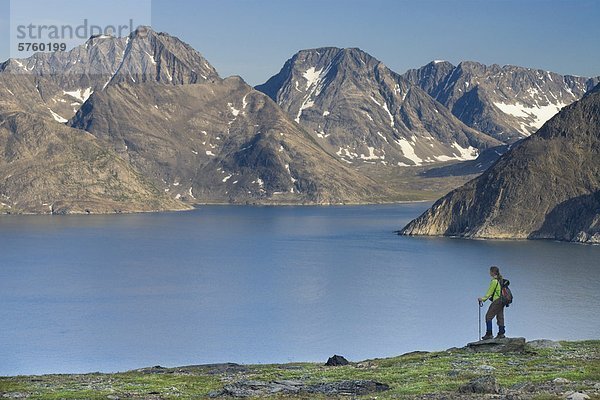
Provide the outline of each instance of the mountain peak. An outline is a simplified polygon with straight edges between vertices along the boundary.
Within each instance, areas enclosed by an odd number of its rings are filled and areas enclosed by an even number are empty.
[[[340,64],[346,62],[360,62],[359,66],[368,64],[370,62],[374,61],[380,63],[374,57],[357,47],[349,48],[327,47],[320,47],[322,48],[306,49],[298,51],[290,60],[296,64],[301,63],[310,63],[314,64],[325,63],[336,63]]]
[[[570,76],[564,76],[548,71],[511,65],[501,66],[497,64],[486,65],[475,61],[462,61],[455,67],[450,64],[428,64],[420,68],[407,71],[403,76],[412,83],[417,85],[449,109],[463,122],[468,125],[506,143],[512,143],[532,134],[563,107],[581,98],[585,92],[592,88],[598,81],[593,78],[578,78]]]
[[[140,25],[129,35],[135,37],[137,36],[142,37],[146,36],[150,34],[154,34],[156,33],[152,28],[151,26],[144,25]]]
[[[427,64],[426,67],[430,67],[433,66],[437,68],[444,66],[449,66],[454,67],[454,65],[448,61],[444,60],[433,60]]]
[[[148,26],[140,26],[127,37],[127,44],[118,69],[111,80],[112,83],[126,81],[134,83],[153,81],[169,84],[180,84],[195,83],[219,78],[218,73],[201,54],[186,43],[175,37],[162,32],[158,33]]]
[[[373,164],[406,166],[458,159],[470,159],[475,157],[479,150],[499,143],[465,126],[418,87],[412,85],[371,55],[357,48],[326,47],[300,51],[287,61],[281,71],[262,85],[255,87],[277,102],[295,121],[299,123],[332,153],[345,163],[354,164],[368,163]]]

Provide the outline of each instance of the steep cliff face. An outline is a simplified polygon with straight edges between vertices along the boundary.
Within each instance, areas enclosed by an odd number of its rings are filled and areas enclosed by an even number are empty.
[[[437,235],[491,238],[523,238],[591,242],[600,243],[600,147],[600,84],[581,100],[565,108],[556,116],[549,121],[535,134],[515,146],[479,177],[443,197],[421,216],[410,223],[398,233],[406,235]]]

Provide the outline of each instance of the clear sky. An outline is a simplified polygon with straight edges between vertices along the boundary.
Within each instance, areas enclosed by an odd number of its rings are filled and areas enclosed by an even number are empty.
[[[252,85],[262,83],[279,71],[284,62],[298,50],[325,46],[358,47],[371,54],[399,73],[421,66],[434,59],[444,59],[456,64],[464,59],[490,64],[511,64],[554,71],[559,73],[586,76],[600,76],[600,0],[301,0],[152,0],[152,24],[155,30],[167,32],[178,37],[200,51],[217,69],[221,76],[239,75]],[[0,0],[0,22],[4,39],[0,45],[0,59],[6,60],[9,56],[6,34],[9,17],[8,0]]]

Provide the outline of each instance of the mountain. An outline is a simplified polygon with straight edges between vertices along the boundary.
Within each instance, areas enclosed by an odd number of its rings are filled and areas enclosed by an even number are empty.
[[[189,206],[170,198],[92,135],[36,115],[20,112],[0,113],[0,213],[93,213],[187,209]]]
[[[132,174],[141,181],[130,190],[146,188],[147,195],[141,210],[150,208],[183,209],[189,204],[210,202],[267,203],[336,203],[386,200],[388,192],[383,186],[344,165],[330,154],[265,95],[255,90],[236,77],[221,79],[214,68],[196,51],[176,38],[141,26],[127,38],[104,36],[92,37],[85,44],[70,51],[35,55],[28,59],[6,61],[0,68],[0,116],[6,118],[15,113],[40,124],[49,134],[30,142],[32,154],[40,154],[59,141],[61,151],[44,160],[45,168],[38,168],[36,157],[21,158],[21,168],[31,172],[29,180],[53,182],[67,160],[78,159],[78,169],[92,173],[84,176],[65,170],[75,183],[85,181],[85,185],[56,185],[56,193],[64,193],[65,212],[79,212],[82,204],[93,204],[88,211],[129,210],[140,205],[131,201],[131,207],[113,204],[112,193],[82,191],[82,187],[106,186],[103,175],[123,177]],[[90,141],[85,146],[98,146],[114,164],[80,156],[80,144],[70,145],[82,140]],[[23,191],[20,212],[45,212],[34,205],[40,195]],[[18,128],[7,122],[7,150],[11,136],[38,134],[33,123]],[[4,195],[14,201],[15,191],[24,180],[15,180],[16,174],[7,173],[3,185],[12,189]],[[132,192],[116,198],[132,199]]]
[[[212,66],[196,51],[178,39],[162,33],[157,33],[146,27],[140,27],[125,39],[108,36],[93,36],[83,45],[66,52],[38,53],[26,59],[10,59],[0,65],[0,201],[0,212],[53,213],[153,211],[191,208],[180,200],[171,197],[114,151],[106,142],[84,131],[64,126],[68,119],[72,117],[94,92],[100,92],[110,86],[128,82],[143,85],[147,82],[159,82],[165,85],[191,84],[220,78]]]
[[[69,123],[72,127],[87,131],[106,142],[116,151],[156,184],[176,198],[189,202],[253,202],[319,203],[362,202],[376,199],[386,191],[372,181],[347,167],[329,154],[265,95],[255,90],[236,76],[222,80],[179,86],[155,84],[138,85],[127,83],[109,86],[103,91],[94,93]]]
[[[344,162],[355,166],[365,163],[374,163],[386,165],[415,166],[443,161],[475,159],[480,151],[501,144],[494,139],[466,126],[456,118],[444,107],[421,89],[392,71],[379,61],[368,54],[356,48],[339,48],[330,47],[300,51],[286,62],[280,72],[256,88],[269,96],[327,150]]]
[[[445,61],[434,61],[418,69],[409,70],[401,76],[420,87],[437,100],[451,110],[454,115],[467,125],[506,143],[512,143],[532,134],[563,107],[579,99],[599,82],[599,78],[587,78],[567,75],[563,76],[552,72],[509,65],[501,67],[497,65],[487,66],[476,62],[464,61],[457,66]]]
[[[535,134],[517,144],[479,177],[443,197],[422,215],[398,232],[405,235],[437,235],[491,238],[512,238],[549,239],[595,243],[600,243],[600,137],[600,84],[580,100],[565,108],[557,115],[551,119]]]
[[[39,91],[38,99],[47,108],[46,113],[59,122],[64,122],[71,118],[92,93],[103,89],[110,83],[128,82],[133,83],[158,82],[169,84],[191,84],[220,78],[218,73],[201,54],[177,38],[164,33],[158,33],[147,27],[139,27],[127,37],[121,38],[105,35],[93,36],[84,44],[65,52],[37,53],[26,59],[10,59],[0,65],[0,76],[5,77],[10,76],[12,81],[35,81]],[[0,92],[0,99],[8,94]]]

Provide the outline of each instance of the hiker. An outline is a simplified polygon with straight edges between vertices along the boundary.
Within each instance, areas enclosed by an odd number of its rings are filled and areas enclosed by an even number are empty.
[[[486,323],[486,334],[480,339],[485,340],[493,339],[492,326],[492,321],[495,316],[496,318],[499,329],[496,339],[503,338],[505,337],[504,306],[501,297],[501,283],[503,279],[497,266],[490,266],[490,272],[491,280],[489,288],[485,296],[477,299],[481,305],[490,298],[491,303],[485,317]]]

